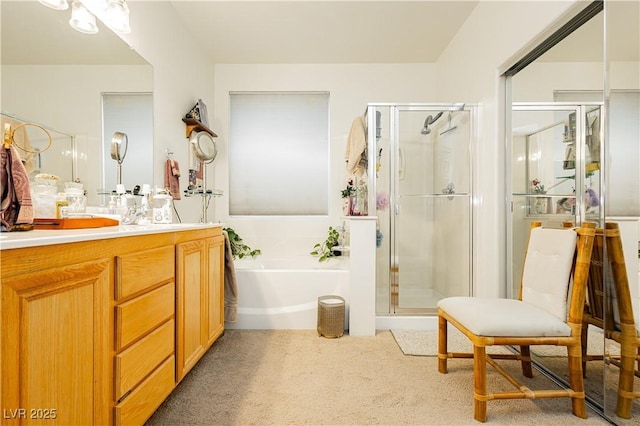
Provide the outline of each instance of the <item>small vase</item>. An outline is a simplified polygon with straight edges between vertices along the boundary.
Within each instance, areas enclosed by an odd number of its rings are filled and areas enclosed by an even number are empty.
[[[342,198],[342,207],[343,215],[345,216],[349,216],[350,214],[350,198],[348,197],[344,197],[346,198]]]
[[[537,197],[534,206],[536,215],[537,214],[545,214],[547,213],[548,205],[548,198],[546,197]]]

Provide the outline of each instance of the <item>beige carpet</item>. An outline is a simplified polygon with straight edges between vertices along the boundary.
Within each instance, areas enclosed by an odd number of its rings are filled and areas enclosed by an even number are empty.
[[[380,331],[374,336],[345,336],[335,339],[318,337],[315,330],[227,330],[148,421],[148,425],[442,425],[477,425],[473,418],[473,378],[472,363],[468,360],[450,360],[448,375],[437,373],[437,357],[404,356],[389,331]],[[590,410],[588,419],[584,420],[571,415],[569,399],[546,399],[542,400],[512,400],[492,401],[488,403],[488,425],[604,425],[609,423]],[[489,388],[508,389],[512,386],[494,372],[488,371]],[[531,388],[549,386],[548,380],[539,374],[532,379],[522,379]]]

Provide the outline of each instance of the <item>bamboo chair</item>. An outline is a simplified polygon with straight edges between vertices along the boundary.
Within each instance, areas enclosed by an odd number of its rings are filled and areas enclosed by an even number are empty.
[[[582,371],[581,348],[581,332],[588,272],[596,225],[587,222],[579,229],[543,229],[539,222],[532,225],[522,278],[520,299],[508,299],[465,297],[453,297],[442,299],[438,304],[439,335],[438,340],[438,369],[440,373],[447,374],[447,362],[449,358],[473,358],[474,374],[474,419],[485,423],[487,415],[487,401],[497,399],[528,399],[566,397],[571,398],[573,415],[583,418],[587,417]],[[503,369],[495,360],[520,360],[523,376],[533,377],[529,345],[558,345],[567,347],[570,388],[562,389],[533,390],[520,383]],[[447,330],[449,322],[470,339],[474,346],[473,353],[452,353],[447,350]],[[515,391],[487,392],[486,367],[487,363],[516,387]],[[520,354],[488,355],[485,347],[496,345],[520,346]],[[572,291],[568,284],[573,276]]]
[[[594,245],[594,258],[592,262],[588,286],[588,298],[585,309],[582,344],[583,350],[583,363],[593,360],[603,360],[603,355],[587,355],[587,326],[593,325],[602,329],[606,337],[620,343],[620,356],[611,356],[608,361],[620,368],[619,375],[616,413],[619,417],[627,419],[631,417],[631,411],[634,399],[640,398],[640,391],[634,391],[634,376],[640,377],[640,331],[635,322],[621,238],[618,224],[614,222],[607,222],[604,229],[597,229]],[[604,263],[602,256],[604,243],[606,239],[607,263],[610,274],[604,274]],[[606,280],[609,275],[612,279]]]

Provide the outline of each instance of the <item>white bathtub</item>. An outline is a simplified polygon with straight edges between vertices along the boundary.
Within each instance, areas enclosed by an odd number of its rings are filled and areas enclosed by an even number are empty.
[[[348,312],[348,302],[347,298],[349,278],[348,257],[333,258],[326,262],[319,262],[315,256],[294,256],[287,258],[268,258],[260,256],[254,259],[236,260],[235,265],[238,288],[238,322],[224,324],[227,329],[317,329],[317,300],[320,295],[339,295],[346,299]],[[348,313],[345,320],[345,327],[348,323]]]

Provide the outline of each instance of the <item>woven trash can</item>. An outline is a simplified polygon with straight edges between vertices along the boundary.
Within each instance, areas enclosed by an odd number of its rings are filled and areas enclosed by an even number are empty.
[[[327,295],[318,297],[318,310],[317,327],[318,335],[330,338],[334,338],[341,337],[344,333],[345,311],[345,299],[336,295]]]

